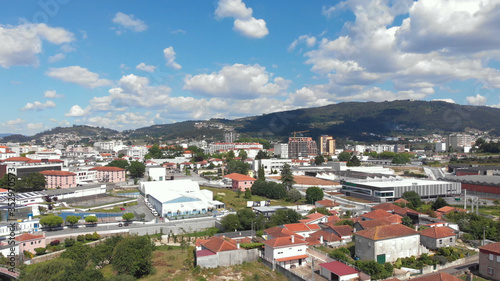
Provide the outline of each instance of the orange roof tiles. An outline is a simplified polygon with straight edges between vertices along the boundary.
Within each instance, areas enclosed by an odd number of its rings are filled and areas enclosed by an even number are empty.
[[[356,232],[355,234],[372,240],[380,240],[398,237],[413,235],[419,234],[418,232],[412,229],[401,224],[393,224],[387,225],[378,226],[364,230]]]
[[[246,175],[241,174],[237,173],[232,173],[225,176],[223,177],[226,178],[227,178],[238,181],[254,181],[257,179],[248,176]]]
[[[322,235],[323,236],[323,240],[329,242],[336,242],[341,241],[341,237],[333,233],[324,230],[320,230],[310,234],[310,237],[315,237],[319,239]]]
[[[500,242],[495,242],[497,243],[494,243],[479,247],[480,251],[483,252],[485,251],[497,254],[498,255],[500,255]]]
[[[11,157],[6,159],[3,161],[19,162],[26,162],[31,160],[30,158],[24,157]]]
[[[293,224],[284,224],[283,226],[287,229],[294,232],[306,232],[310,231],[310,228],[304,223],[295,223]]]
[[[76,176],[76,174],[71,172],[63,171],[45,170],[47,171],[43,171],[39,173],[45,175],[62,176]]]
[[[399,199],[393,202],[395,202],[396,203],[403,204],[407,204],[410,202],[402,198],[401,198]]]
[[[126,170],[118,167],[105,166],[101,166],[103,167],[95,167],[90,169],[90,170],[103,171],[124,171]]]
[[[44,235],[37,235],[26,233],[23,234],[16,237],[15,238],[16,241],[27,241],[31,240],[44,238]]]
[[[391,216],[393,214],[388,213],[387,211],[378,209],[368,213],[362,215],[361,217],[364,218],[370,219],[375,220],[373,219],[378,219]]]
[[[455,207],[447,206],[441,208],[436,210],[436,212],[444,213],[445,214],[453,211],[466,212],[467,212],[467,210]]]
[[[278,262],[282,262],[286,261],[295,260],[304,259],[309,257],[309,255],[305,254],[307,255],[301,255],[289,257],[279,258],[275,260]]]
[[[285,228],[282,228],[277,226],[264,230],[264,232],[268,235],[274,237],[272,238],[283,237],[288,237],[292,235],[301,239],[303,239],[303,237],[299,235],[298,235],[291,231]]]
[[[340,206],[340,204],[327,199],[323,199],[325,200],[316,201],[316,203],[321,205],[325,207],[333,207]]]
[[[347,225],[340,225],[338,226],[332,226],[331,229],[335,231],[337,233],[342,236],[349,236],[353,234],[353,229],[351,226]]]
[[[364,229],[366,229],[371,228],[377,226],[392,224],[398,224],[402,222],[401,219],[402,218],[398,215],[392,215],[391,217],[381,218],[383,219],[369,220],[356,222]]]
[[[290,236],[286,237],[280,237],[265,241],[263,243],[274,248],[277,247],[290,246],[307,244],[306,240],[299,239],[296,235],[293,239],[294,241],[292,242],[292,238],[293,237]]]
[[[237,243],[233,240],[231,238],[223,237],[219,237],[213,236],[206,242],[201,245],[206,248],[215,253],[222,251],[238,250],[237,249]]]
[[[440,238],[444,238],[454,236],[456,236],[455,232],[450,228],[445,226],[443,227],[431,227],[421,231],[420,234],[423,236],[429,237],[437,239]]]
[[[371,207],[371,209],[376,210],[382,210],[399,213],[403,213],[404,211],[404,209],[398,206],[391,203],[381,203],[381,204]]]

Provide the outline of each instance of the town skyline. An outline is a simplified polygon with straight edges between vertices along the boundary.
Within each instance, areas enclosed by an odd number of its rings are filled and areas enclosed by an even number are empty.
[[[5,4],[0,14],[0,77],[3,101],[0,133],[18,133],[29,135],[59,126],[84,125],[102,126],[118,130],[132,129],[187,120],[230,119],[306,107],[313,107],[349,101],[378,101],[402,99],[439,100],[462,104],[498,107],[500,89],[498,22],[499,4],[495,1],[450,1],[443,3],[428,1],[369,1],[360,5],[359,1],[319,1],[289,5],[285,2],[226,0],[201,2],[194,6],[177,1],[155,4],[154,8],[134,2],[124,3],[114,1],[103,3],[53,0],[22,5],[15,3]]]

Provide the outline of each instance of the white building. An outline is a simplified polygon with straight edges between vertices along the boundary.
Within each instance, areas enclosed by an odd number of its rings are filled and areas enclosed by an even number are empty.
[[[161,166],[146,166],[146,177],[152,181],[164,181],[166,178],[166,168]]]
[[[446,146],[446,143],[444,142],[436,142],[435,145],[435,150],[437,153],[446,152],[448,150]]]
[[[280,237],[264,241],[265,246],[264,253],[264,257],[267,261],[274,262],[287,269],[290,269],[292,265],[295,266],[301,266],[305,264],[305,259],[309,257],[307,253],[307,248],[308,242],[301,239],[295,237],[295,234],[287,237]]]
[[[97,171],[93,170],[89,170],[94,167],[79,167],[77,168],[69,171],[76,174],[76,181],[77,185],[80,185],[92,183],[96,181],[97,173]]]
[[[40,231],[41,226],[38,219],[33,219],[35,220],[27,220],[15,222],[14,225],[15,226],[13,230],[12,228],[12,223],[4,223],[0,224],[0,237],[5,236],[10,236],[12,231],[17,235],[20,234],[28,232],[28,233],[32,233]]]
[[[274,145],[274,154],[280,157],[281,158],[287,159],[288,157],[288,144],[286,143],[279,143]]]
[[[262,165],[266,174],[270,174],[272,170],[273,171],[280,171],[282,170],[284,165],[287,164],[291,166],[292,166],[292,160],[290,159],[261,159],[259,160],[253,160],[252,166],[253,170],[258,171],[261,166]]]
[[[200,190],[198,183],[191,180],[171,180],[173,181],[142,182],[140,188],[141,193],[146,197],[160,215],[164,217],[180,216],[207,213],[211,209],[224,207],[223,203],[218,201],[214,201],[212,191],[206,190]]]

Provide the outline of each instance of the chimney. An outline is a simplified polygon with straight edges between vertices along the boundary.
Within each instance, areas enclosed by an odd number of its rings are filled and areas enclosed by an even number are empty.
[[[323,236],[320,236],[320,242],[322,245],[324,241],[323,240]]]
[[[293,245],[294,243],[294,235],[291,235],[291,241]]]

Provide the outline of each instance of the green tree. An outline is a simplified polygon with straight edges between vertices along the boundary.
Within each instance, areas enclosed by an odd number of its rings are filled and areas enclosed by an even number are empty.
[[[32,173],[27,176],[23,178],[18,186],[18,190],[16,190],[20,192],[35,191],[40,191],[44,190],[46,184],[46,180],[44,175],[39,173]]]
[[[118,159],[110,162],[107,166],[114,167],[122,168],[123,169],[128,169],[129,163],[127,160],[122,159]]]
[[[262,165],[260,165],[258,171],[258,179],[263,180],[265,180],[265,173],[264,166]]]
[[[347,162],[348,161],[351,159],[351,154],[348,152],[345,151],[341,152],[338,156],[338,160],[341,161]]]
[[[120,153],[119,153],[117,157],[119,158],[123,158],[125,155],[126,154]]]
[[[348,225],[352,227],[354,226],[354,222],[353,221],[348,219],[343,219],[345,220],[341,220],[335,223],[335,225],[339,226],[342,225]]]
[[[252,193],[250,188],[248,188],[245,190],[244,197],[246,199],[251,199],[252,197]]]
[[[315,212],[319,213],[329,216],[331,215],[329,211],[326,207],[316,207],[318,208],[314,208],[309,211],[308,214],[317,213]]]
[[[248,157],[248,155],[246,151],[244,150],[239,150],[238,155],[239,158],[240,156],[241,160],[246,160]]]
[[[404,216],[402,219],[402,224],[408,227],[412,227],[411,228],[413,227],[413,222],[411,218],[407,216]]]
[[[325,161],[324,156],[322,155],[317,155],[315,158],[315,164],[319,166],[320,165],[324,163]]]
[[[73,226],[78,223],[80,217],[75,216],[71,215],[70,215],[66,217],[66,223],[68,223],[72,226]]]
[[[438,197],[432,204],[431,207],[434,211],[441,208],[449,205],[442,197]]]
[[[86,216],[85,218],[85,222],[87,223],[91,223],[93,224],[97,222],[98,220],[96,216]]]
[[[294,188],[288,191],[288,200],[290,200],[292,202],[296,202],[302,199],[303,198],[301,193],[295,188]]]
[[[67,248],[74,246],[76,242],[75,239],[71,238],[66,238],[64,242],[64,246]]]
[[[133,161],[130,165],[128,170],[131,176],[135,178],[142,178],[145,172],[145,166],[144,164],[137,161]]]
[[[363,261],[359,260],[355,263],[361,270],[371,276],[371,278],[376,280],[380,279],[384,279],[389,277],[392,276],[392,272],[388,272],[383,264],[380,264],[373,260],[367,261]]]
[[[259,151],[256,156],[255,159],[257,160],[264,159],[268,159],[270,158],[268,154],[264,151],[260,150]]]
[[[238,216],[241,226],[242,230],[250,230],[252,227],[252,223],[254,223],[256,219],[256,214],[249,208],[244,208],[246,209],[242,209],[238,210],[236,215]]]
[[[149,237],[150,236],[135,236],[123,240],[117,244],[113,252],[112,259],[112,265],[114,270],[121,274],[131,275],[137,278],[140,278],[151,273],[153,269],[152,262],[152,255],[154,247]]]
[[[130,221],[135,217],[134,213],[126,213],[122,215],[122,219],[126,221]]]
[[[0,180],[0,188],[18,190],[18,179],[16,175],[11,173],[6,173]]]
[[[230,150],[231,151],[227,152],[227,156],[226,157],[228,161],[230,161],[234,159],[235,157],[235,155],[234,151]]]
[[[281,225],[285,224],[298,223],[299,219],[301,219],[301,215],[299,214],[295,211],[287,208],[288,209],[281,209],[276,211],[270,218],[270,225],[273,226]]]
[[[75,266],[76,266],[81,270],[85,269],[89,265],[91,260],[92,250],[90,246],[86,244],[81,244],[79,243],[67,249],[63,252],[60,257],[63,258],[67,258],[72,260],[76,262]]]
[[[45,216],[40,219],[40,224],[44,226],[45,227],[49,227],[51,230],[54,226],[55,227],[62,225],[64,223],[64,219],[61,217],[54,215],[48,215],[50,216]]]
[[[294,177],[292,173],[291,168],[289,164],[285,164],[281,172],[281,181],[286,190],[291,190],[296,182],[295,183]]]
[[[360,161],[356,155],[353,155],[350,161],[351,161],[352,166],[361,166],[361,162]]]
[[[152,159],[159,159],[164,158],[163,155],[163,153],[158,144],[154,144],[150,149],[149,147],[149,151],[148,153]]]
[[[405,153],[399,153],[395,155],[392,161],[392,164],[405,164],[410,162],[411,161],[409,155]]]
[[[307,188],[306,193],[306,199],[307,203],[313,204],[317,201],[322,200],[324,196],[323,190],[322,190],[318,187],[315,186]]]
[[[103,267],[112,260],[112,258],[114,247],[111,246],[104,243],[100,243],[95,246],[92,250],[91,259],[94,265],[98,267],[98,268],[102,268]]]
[[[242,230],[242,227],[238,215],[234,214],[229,214],[225,216],[224,216],[221,221],[221,225],[227,233],[235,230]]]
[[[402,198],[405,199],[410,202],[409,207],[414,209],[418,208],[423,205],[422,204],[421,198],[419,194],[414,191],[406,191],[408,192],[404,192]]]
[[[250,167],[249,163],[247,163],[237,160],[230,160],[227,164],[228,173],[237,173],[241,174],[246,175],[250,169]]]

